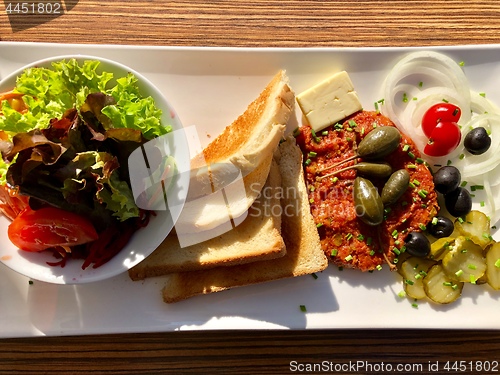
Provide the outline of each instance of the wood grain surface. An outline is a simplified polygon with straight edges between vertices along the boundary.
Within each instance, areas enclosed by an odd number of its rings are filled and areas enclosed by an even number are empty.
[[[448,45],[500,43],[500,1],[461,0],[405,1],[359,0],[346,1],[258,0],[189,0],[167,1],[68,0],[60,2],[63,10],[61,15],[21,14],[7,14],[7,8],[16,4],[11,1],[0,2],[0,40],[64,43],[85,43],[184,46],[327,47]],[[475,365],[500,360],[500,331],[389,330],[385,331],[373,330],[313,331],[235,331],[183,332],[4,339],[0,341],[0,374],[73,374],[88,373],[117,374],[216,373],[283,374],[297,372],[289,363],[321,363],[325,361],[333,367],[329,373],[383,373],[382,364],[392,364],[394,373],[398,364],[421,364],[422,368],[407,368],[399,373],[440,374],[462,372],[444,370],[445,361],[464,361],[475,366],[462,373],[474,374],[489,373]],[[345,365],[360,360],[378,366],[368,370],[353,371]],[[438,371],[431,367],[437,360],[440,366]],[[345,366],[336,372],[335,364]]]

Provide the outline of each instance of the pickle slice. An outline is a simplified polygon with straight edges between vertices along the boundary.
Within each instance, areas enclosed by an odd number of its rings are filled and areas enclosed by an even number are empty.
[[[462,235],[470,239],[479,246],[483,249],[492,241],[490,225],[490,220],[487,215],[482,212],[476,210],[472,210],[463,218],[457,218],[454,224],[457,231]]]
[[[455,238],[450,236],[451,237],[445,237],[438,239],[435,241],[431,243],[431,250],[428,256],[431,259],[438,261],[438,260],[442,260],[445,255],[451,250],[455,240]]]
[[[487,266],[486,273],[487,282],[492,288],[496,290],[500,290],[500,243],[495,242],[487,248],[486,257],[486,262]]]
[[[430,268],[423,280],[424,289],[428,298],[433,301],[440,304],[447,304],[456,301],[461,295],[464,283],[451,279],[444,270],[441,264],[436,264]]]
[[[427,272],[431,266],[435,264],[435,262],[431,260],[423,258],[414,257],[410,257],[404,261],[401,265],[401,273],[403,277],[404,288],[406,295],[414,299],[422,299],[427,297],[426,293],[424,289],[423,283],[423,279],[427,274]]]
[[[461,236],[455,240],[453,248],[443,257],[442,262],[443,269],[450,278],[457,281],[474,283],[486,273],[486,261],[483,255],[483,251],[481,247],[465,237]]]

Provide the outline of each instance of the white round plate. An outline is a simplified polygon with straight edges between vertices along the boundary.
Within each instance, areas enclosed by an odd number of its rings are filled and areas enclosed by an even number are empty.
[[[172,199],[176,204],[169,205],[169,210],[157,211],[147,226],[138,230],[133,236],[129,242],[118,254],[105,264],[95,269],[90,266],[82,270],[83,259],[70,259],[64,267],[56,266],[49,266],[46,262],[52,262],[56,260],[49,252],[33,253],[20,250],[11,243],[7,235],[7,229],[10,222],[6,217],[0,214],[0,261],[13,270],[35,280],[58,284],[75,284],[92,282],[106,279],[117,275],[128,270],[153,252],[171,231],[183,207],[189,185],[189,172],[190,164],[190,158],[187,140],[182,125],[175,112],[159,90],[147,79],[139,73],[119,63],[106,59],[94,56],[82,55],[72,55],[70,56],[58,56],[34,62],[12,73],[0,82],[0,92],[11,90],[15,85],[17,77],[28,67],[51,67],[51,63],[67,59],[74,58],[81,63],[85,60],[99,60],[100,64],[98,70],[113,73],[115,79],[124,76],[131,72],[138,78],[138,84],[143,96],[152,96],[156,104],[162,111],[162,116],[161,120],[164,125],[171,125],[174,131],[170,133],[176,146],[172,148],[171,154],[175,159],[179,173],[167,195],[168,199]]]

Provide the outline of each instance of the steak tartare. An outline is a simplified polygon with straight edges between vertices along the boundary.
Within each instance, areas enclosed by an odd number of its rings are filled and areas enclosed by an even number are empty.
[[[333,125],[316,134],[308,124],[296,129],[295,136],[304,156],[304,171],[308,189],[311,212],[317,225],[322,247],[329,260],[340,267],[353,268],[365,271],[380,269],[385,262],[393,268],[399,254],[405,251],[405,239],[409,232],[422,232],[439,210],[432,174],[411,139],[402,135],[400,144],[391,154],[380,160],[389,163],[394,171],[405,169],[409,172],[410,180],[408,188],[396,202],[384,208],[384,219],[380,225],[368,225],[357,216],[353,193],[354,181],[358,173],[355,169],[344,169],[355,164],[357,159],[332,167],[332,166],[355,155],[357,146],[366,135],[375,128],[381,126],[395,126],[391,120],[377,112],[361,111],[348,118],[344,122]],[[380,193],[388,178],[369,178]],[[327,173],[321,171],[330,167]]]

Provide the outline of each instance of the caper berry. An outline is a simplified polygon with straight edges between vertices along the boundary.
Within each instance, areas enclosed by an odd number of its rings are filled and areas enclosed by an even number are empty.
[[[491,139],[488,133],[484,127],[477,127],[468,132],[464,140],[464,146],[468,152],[474,155],[479,155],[485,153],[489,148],[491,144]]]
[[[383,220],[384,213],[382,200],[378,192],[377,188],[373,185],[371,181],[361,177],[356,177],[353,191],[356,214],[362,221],[369,225],[374,226],[379,225]]]
[[[410,180],[410,176],[409,172],[405,169],[401,169],[394,172],[390,177],[383,187],[381,195],[382,201],[385,206],[393,204],[405,193],[409,185]]]
[[[463,187],[458,187],[458,188],[449,193],[445,194],[445,206],[448,211],[452,216],[457,217],[465,215],[471,211],[472,207],[472,199],[469,192]]]
[[[364,159],[378,159],[388,155],[394,151],[398,146],[401,140],[401,134],[395,127],[389,126],[381,126],[371,130],[358,145],[357,154]]]
[[[461,173],[456,167],[452,166],[444,166],[437,170],[433,177],[436,191],[442,194],[446,194],[458,188],[460,184],[461,180]]]
[[[410,232],[405,239],[405,244],[406,250],[410,255],[418,257],[426,257],[430,253],[431,247],[429,239],[425,235],[420,232]]]
[[[436,216],[432,222],[427,225],[427,231],[433,236],[437,238],[441,238],[450,236],[454,230],[454,225],[452,221],[448,218],[443,216]]]

